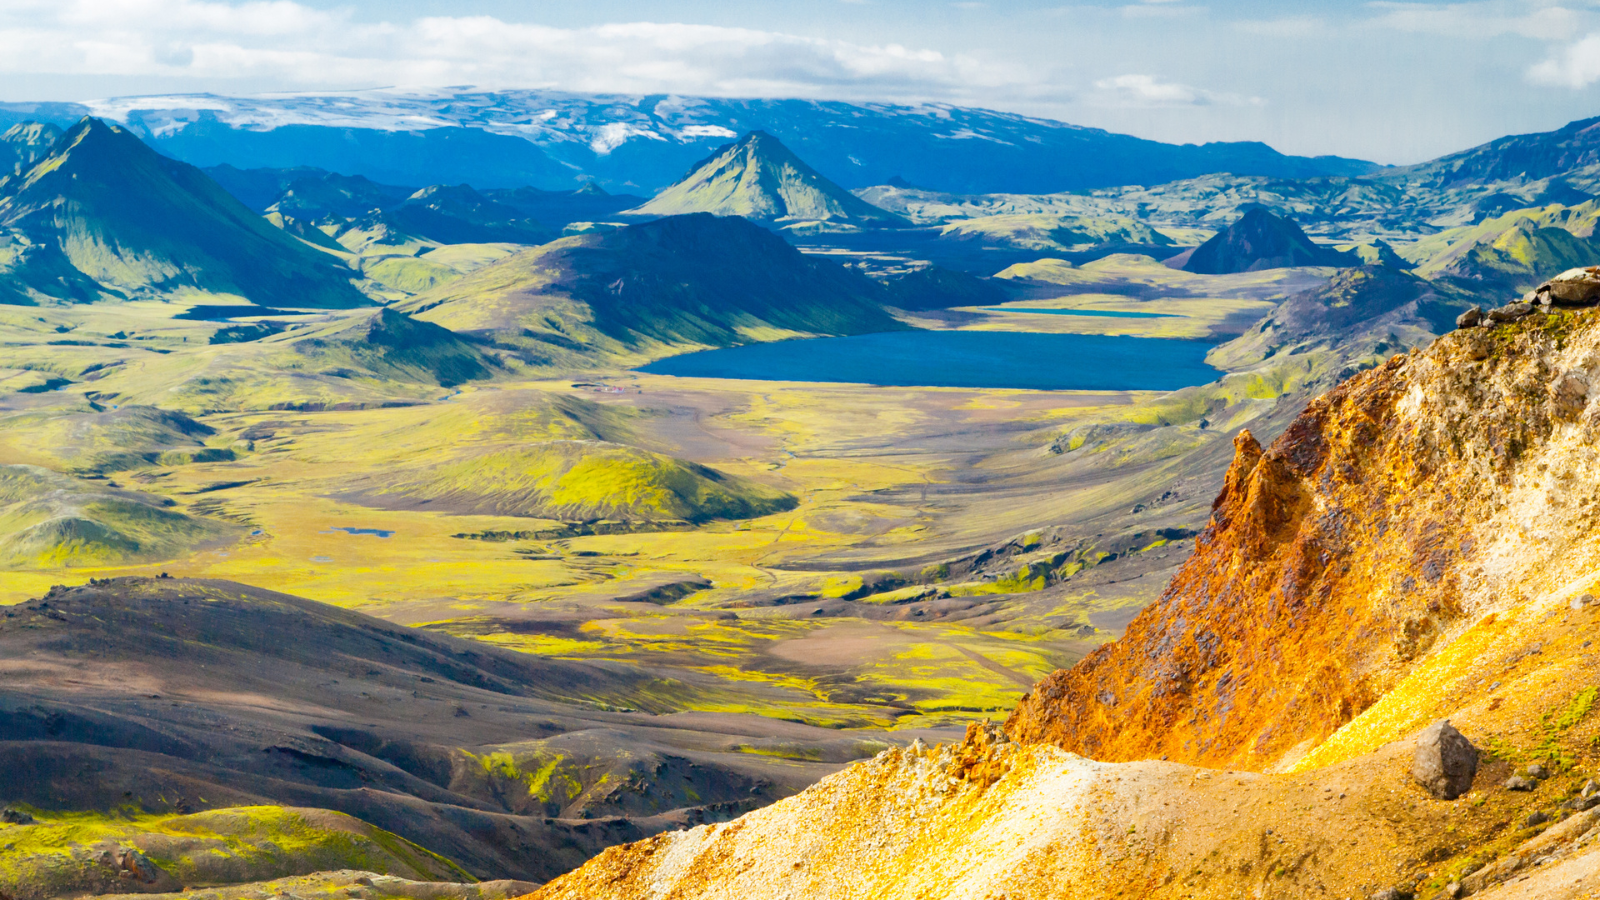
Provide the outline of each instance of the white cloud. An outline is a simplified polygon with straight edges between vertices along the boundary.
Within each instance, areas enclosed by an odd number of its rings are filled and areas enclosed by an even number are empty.
[[[1538,84],[1579,89],[1600,82],[1600,33],[1593,33],[1564,48],[1551,58],[1532,67],[1528,73],[1529,79]]]
[[[431,16],[400,22],[360,22],[344,12],[319,10],[288,0],[231,3],[218,0],[5,0],[0,3],[0,74],[136,76],[267,82],[291,89],[393,85],[432,87],[463,84],[605,92],[877,97],[917,91],[926,99],[972,100],[984,89],[1007,88],[1025,94],[1044,77],[1018,64],[889,43],[867,44],[744,28],[641,22],[562,28],[504,21],[491,16]]]
[[[1559,5],[1529,0],[1482,0],[1478,2],[1442,4],[1398,2],[1377,2],[1369,5],[1380,14],[1368,20],[1367,24],[1380,29],[1434,35],[1453,38],[1480,40],[1510,35],[1543,40],[1560,40],[1580,31],[1591,14]]]
[[[1215,92],[1175,82],[1163,82],[1152,76],[1140,74],[1127,74],[1094,82],[1095,92],[1090,99],[1095,105],[1125,108],[1143,108],[1222,105],[1231,106],[1254,106],[1265,105],[1263,99]]]

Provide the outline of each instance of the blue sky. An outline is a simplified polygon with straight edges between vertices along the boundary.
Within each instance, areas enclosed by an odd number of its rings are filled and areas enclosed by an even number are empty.
[[[1347,155],[1398,163],[1422,160],[1508,133],[1543,130],[1600,113],[1600,0],[1488,0],[1464,3],[1198,2],[1171,0],[1068,4],[1018,0],[915,2],[911,0],[683,0],[677,3],[606,0],[324,2],[320,0],[0,0],[0,100],[63,100],[178,91],[232,93],[464,85],[614,92],[806,97],[897,102],[935,100],[1023,112],[1169,141],[1262,140],[1290,153]]]

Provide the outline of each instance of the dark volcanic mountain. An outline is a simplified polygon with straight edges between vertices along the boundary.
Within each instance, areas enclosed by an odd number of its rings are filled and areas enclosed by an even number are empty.
[[[889,304],[895,308],[911,311],[1000,304],[1012,298],[996,281],[931,264],[887,277],[882,282],[889,296]]]
[[[87,117],[62,136],[44,159],[6,185],[0,201],[0,225],[10,232],[10,242],[25,246],[33,255],[27,266],[11,265],[7,271],[14,290],[29,290],[58,299],[86,299],[88,282],[120,295],[160,294],[184,288],[238,295],[263,305],[305,308],[348,308],[370,303],[351,283],[352,273],[337,260],[289,236],[249,210],[196,168],[162,157],[125,130]]]
[[[449,330],[428,322],[420,321],[386,307],[342,330],[292,341],[293,349],[313,367],[319,364],[348,378],[359,372],[386,381],[437,383],[442,387],[454,387],[465,382],[490,377],[498,367],[496,360]]]
[[[348,176],[310,167],[241,170],[227,164],[205,169],[206,173],[247,206],[264,213],[276,212],[299,221],[314,222],[332,216],[349,220],[381,211],[394,211],[418,193],[419,188],[382,184],[361,176]],[[612,195],[592,183],[575,190],[550,191],[532,187],[472,189],[476,195],[470,205],[494,204],[495,220],[527,219],[556,230],[572,222],[604,220],[644,202],[644,198],[630,194]],[[440,185],[423,190],[434,193],[459,190]],[[420,198],[415,202],[425,205],[443,200]],[[467,216],[468,221],[480,221],[477,216]]]
[[[1453,331],[1456,317],[1477,302],[1475,297],[1445,284],[1430,282],[1384,264],[1343,269],[1324,286],[1292,295],[1240,337],[1213,350],[1207,361],[1232,370],[1249,369],[1273,358],[1323,351],[1349,364],[1375,363],[1397,351],[1430,343],[1435,336]],[[1342,380],[1353,371],[1330,365],[1335,380]]]
[[[314,174],[305,174],[288,181],[261,210],[266,213],[274,211],[305,221],[317,221],[328,217],[351,218],[368,214],[403,203],[416,192],[413,188],[379,184],[360,176],[347,176],[313,170]]]
[[[307,166],[274,169],[270,168],[241,169],[231,165],[225,164],[201,169],[225,190],[254,211],[263,212],[276,203],[297,181],[318,180],[334,175],[324,170]],[[413,188],[400,189],[399,199],[409,195]]]
[[[739,142],[721,147],[713,155],[695,166],[688,175],[630,213],[638,215],[678,215],[701,212],[766,221],[825,221],[874,226],[907,225],[903,219],[867,203],[816,172],[773,136],[759,131],[750,133]]]
[[[644,198],[631,194],[610,194],[592,181],[574,191],[547,191],[530,187],[486,190],[482,193],[490,199],[518,210],[523,214],[553,228],[562,228],[573,222],[604,220],[644,202]]]
[[[883,288],[867,276],[825,260],[805,256],[770,231],[741,218],[699,214],[669,217],[610,231],[570,237],[519,253],[399,305],[419,317],[446,327],[577,363],[611,352],[660,354],[665,346],[724,346],[772,338],[771,331],[810,334],[856,334],[905,328],[882,308],[889,299]]]
[[[543,243],[557,236],[536,221],[522,215],[518,210],[485,197],[466,184],[458,185],[436,185],[420,190],[383,214],[383,221],[399,232],[445,244],[502,242],[522,244]]]
[[[1242,218],[1191,252],[1182,267],[1186,271],[1201,274],[1229,274],[1275,268],[1302,266],[1346,266],[1359,264],[1359,257],[1315,244],[1296,224],[1261,207],[1256,207],[1246,212]]]

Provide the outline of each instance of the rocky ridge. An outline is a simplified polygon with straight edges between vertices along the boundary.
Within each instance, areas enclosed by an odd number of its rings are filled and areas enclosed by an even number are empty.
[[[1042,740],[1107,760],[1163,756],[1196,764],[1265,768],[1290,764],[1393,690],[1431,653],[1477,626],[1485,615],[1525,601],[1561,605],[1594,567],[1597,548],[1589,534],[1600,497],[1590,485],[1598,410],[1588,402],[1600,355],[1594,311],[1584,309],[1460,332],[1349,380],[1314,402],[1271,448],[1264,449],[1245,431],[1236,438],[1236,458],[1195,555],[1157,602],[1132,623],[1126,636],[1069,671],[1050,676],[1019,706],[1007,728],[1020,740]]]

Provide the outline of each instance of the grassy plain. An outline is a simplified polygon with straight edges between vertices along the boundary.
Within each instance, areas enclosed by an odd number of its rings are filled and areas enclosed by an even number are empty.
[[[918,568],[1007,539],[1037,523],[1071,515],[1072,491],[1006,490],[1001,483],[1029,474],[1039,435],[1079,416],[1135,403],[1139,396],[701,382],[615,373],[631,394],[596,394],[561,383],[521,384],[466,391],[439,405],[350,411],[233,413],[202,417],[221,446],[254,445],[233,460],[147,467],[113,476],[117,483],[172,500],[183,511],[237,523],[245,534],[238,542],[147,564],[8,572],[0,582],[0,601],[15,602],[41,594],[50,584],[118,574],[169,574],[233,579],[547,655],[620,660],[698,673],[704,696],[683,702],[690,709],[760,712],[828,724],[936,724],[954,715],[1004,711],[1025,686],[1089,646],[1075,630],[1091,610],[1147,600],[1149,595],[1061,598],[1000,624],[866,622],[811,615],[816,606],[785,604],[727,611],[748,597],[822,596],[827,579],[865,570]],[[564,527],[560,521],[428,509],[381,509],[340,498],[354,484],[381,477],[403,459],[413,468],[466,451],[479,439],[535,439],[563,433],[568,419],[524,415],[555,396],[579,399],[643,443],[802,498],[796,508],[744,521],[719,521],[693,528],[537,539],[525,535]],[[957,470],[992,468],[996,492],[979,492]],[[629,599],[679,584],[690,593],[667,604]],[[842,642],[857,649],[844,654],[819,650]],[[7,443],[27,443],[23,432],[12,428]]]
[[[901,388],[677,378],[605,369],[559,380],[507,363],[490,378],[450,389],[345,371],[283,370],[295,334],[243,344],[207,345],[216,324],[173,318],[173,305],[149,303],[4,311],[0,331],[23,388],[47,375],[60,384],[0,397],[0,463],[45,466],[93,488],[133,492],[166,510],[236,528],[237,540],[104,565],[85,558],[10,569],[0,576],[0,603],[36,598],[53,584],[126,573],[227,578],[546,656],[615,661],[661,673],[685,688],[660,699],[666,709],[756,713],[834,727],[936,727],[1005,712],[1034,680],[1111,638],[1183,560],[1230,452],[1222,425],[1269,412],[1279,391],[1266,381],[1166,396],[1147,393]],[[1263,309],[1319,272],[1270,273],[1211,284],[1137,256],[1062,271],[1043,261],[1027,273],[1028,305],[1170,312],[1175,318],[1107,319],[971,310],[940,326],[1202,337]],[[130,406],[184,410],[196,428],[126,427],[118,446],[139,451],[131,464],[107,467],[101,432]],[[555,465],[484,479],[482,469],[513,459],[545,460],[553,447],[628,448],[629,475],[611,462]],[[309,318],[303,333],[343,335],[350,313]],[[318,405],[267,409],[295,391],[320,398]],[[631,515],[610,501],[637,488],[644,513]]]

